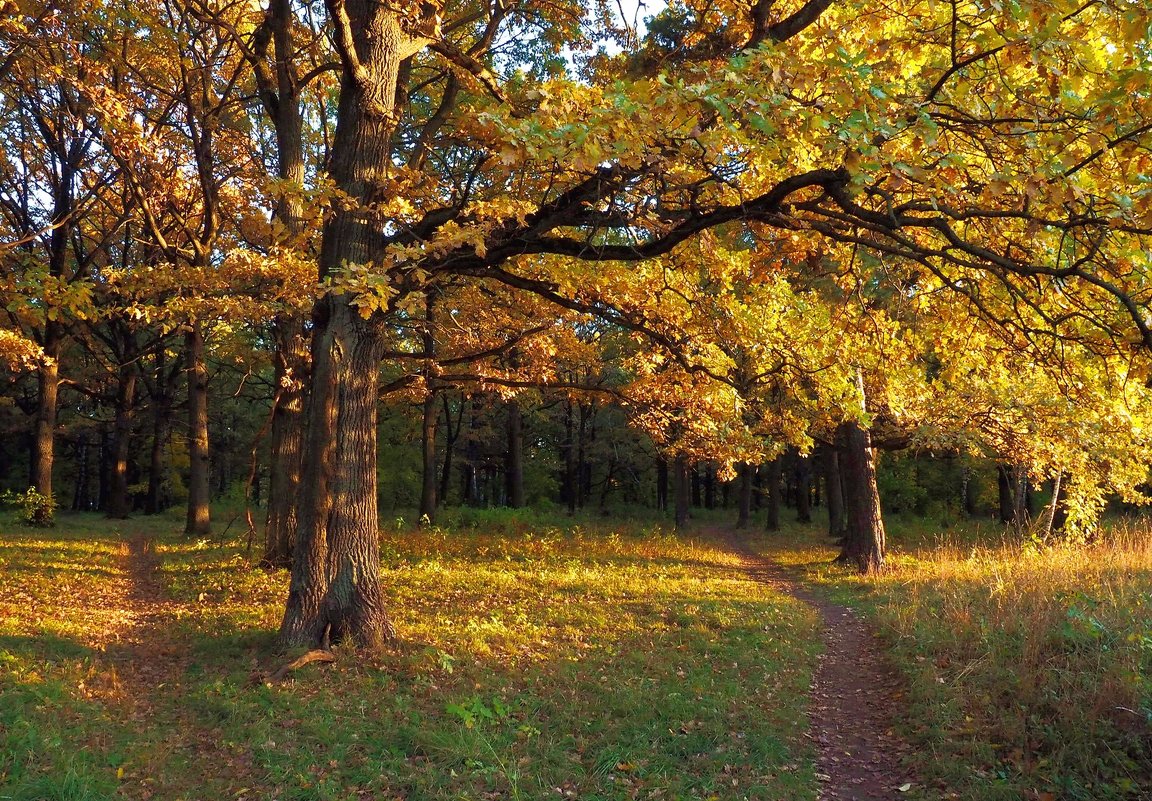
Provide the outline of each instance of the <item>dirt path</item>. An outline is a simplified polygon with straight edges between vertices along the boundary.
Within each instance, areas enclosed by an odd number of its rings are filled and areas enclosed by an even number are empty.
[[[813,684],[809,731],[817,752],[816,773],[820,784],[819,801],[892,801],[905,798],[905,792],[917,786],[909,771],[901,765],[909,747],[892,732],[892,720],[900,702],[900,683],[893,669],[887,665],[870,627],[849,608],[826,601],[790,576],[783,567],[752,552],[730,534],[727,539],[743,559],[749,574],[758,581],[767,583],[818,610],[823,623],[821,635],[824,647]]]
[[[171,798],[188,791],[188,781],[195,781],[203,797],[245,797],[235,789],[256,786],[260,777],[247,746],[224,743],[220,731],[208,726],[189,709],[184,701],[187,690],[187,672],[191,659],[187,643],[182,641],[175,621],[198,614],[196,607],[174,601],[165,592],[159,572],[163,560],[152,539],[140,533],[130,535],[123,546],[119,576],[107,584],[104,602],[119,604],[118,624],[93,634],[94,645],[102,651],[105,681],[95,683],[91,690],[133,725],[141,736],[142,752],[130,760],[119,794],[127,799]],[[178,765],[187,758],[197,765],[194,776]]]

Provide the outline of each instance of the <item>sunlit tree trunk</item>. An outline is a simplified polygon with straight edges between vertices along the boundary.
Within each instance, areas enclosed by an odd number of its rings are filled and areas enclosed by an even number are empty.
[[[838,426],[837,441],[840,451],[839,457],[846,516],[846,526],[842,550],[837,560],[853,564],[863,572],[877,571],[884,566],[886,539],[876,478],[875,455],[869,432],[856,421],[848,421]]]
[[[381,326],[376,319],[364,319],[347,294],[323,297],[314,316],[309,424],[297,546],[281,635],[284,644],[314,647],[348,638],[370,649],[395,636],[384,606],[379,574],[379,539],[377,509],[376,438],[378,371],[383,350]],[[382,253],[381,230],[370,205],[383,200],[377,193],[391,164],[390,137],[399,68],[402,59],[414,52],[391,7],[368,0],[328,0],[328,9],[334,18],[343,71],[330,174],[336,187],[357,204],[338,204],[324,227],[320,264],[321,277],[333,276],[351,265],[366,265]]]
[[[309,362],[303,324],[297,317],[286,317],[276,322],[275,376],[277,384],[272,420],[269,460],[269,485],[263,564],[275,567],[289,567],[291,563],[297,528],[297,504],[300,487],[305,431],[306,382]]]
[[[32,463],[32,485],[40,495],[51,496],[53,492],[53,478],[55,434],[58,406],[59,374],[59,362],[62,340],[61,332],[57,324],[50,322],[45,325],[42,347],[47,358],[38,373],[38,394],[33,441],[34,448]]]

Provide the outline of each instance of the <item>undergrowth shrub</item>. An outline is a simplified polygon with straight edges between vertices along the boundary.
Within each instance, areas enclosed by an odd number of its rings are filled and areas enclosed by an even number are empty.
[[[48,528],[55,525],[55,514],[56,504],[52,496],[39,493],[34,487],[29,487],[25,492],[21,493],[6,490],[0,497],[0,502],[7,507],[17,509],[17,518],[22,524],[34,527]]]

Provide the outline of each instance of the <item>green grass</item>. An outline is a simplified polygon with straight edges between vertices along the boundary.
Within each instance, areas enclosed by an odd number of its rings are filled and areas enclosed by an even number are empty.
[[[389,521],[382,539],[385,583],[401,642],[370,659],[345,651],[333,667],[310,666],[282,685],[253,682],[252,674],[287,661],[272,649],[288,577],[253,569],[241,539],[189,541],[177,536],[175,520],[108,522],[89,516],[65,516],[53,531],[0,527],[0,557],[6,578],[0,593],[0,798],[536,799],[812,799],[816,785],[806,738],[805,698],[816,656],[816,618],[809,608],[745,577],[722,547],[631,524],[617,529],[602,523],[560,526],[541,518],[468,519],[455,530],[416,531]],[[162,583],[170,599],[169,615],[147,623],[154,652],[135,650],[132,667],[101,650],[118,624],[116,609],[89,610],[89,599],[115,601],[125,559],[124,536],[142,526],[158,537]],[[142,684],[153,688],[145,708],[124,694]],[[26,594],[39,599],[35,607],[19,603]]]
[[[1152,798],[1152,533],[1118,524],[1093,544],[1026,545],[1009,540],[998,525],[940,530],[922,521],[895,519],[890,522],[890,570],[877,577],[862,577],[828,563],[835,552],[816,531],[792,532],[787,539],[761,538],[758,546],[839,601],[861,608],[876,622],[892,648],[893,662],[907,675],[909,689],[903,726],[919,757],[921,776],[943,796],[986,801],[1006,801],[1024,798],[1111,801]]]

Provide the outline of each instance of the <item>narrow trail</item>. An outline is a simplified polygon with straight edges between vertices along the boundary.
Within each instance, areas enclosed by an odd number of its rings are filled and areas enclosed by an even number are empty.
[[[849,608],[827,601],[796,580],[782,566],[751,551],[730,532],[725,538],[741,557],[750,576],[811,606],[821,615],[823,652],[813,681],[810,712],[810,735],[816,748],[816,775],[820,782],[819,801],[893,801],[904,798],[907,785],[916,786],[915,780],[901,762],[910,749],[891,729],[896,710],[900,703],[901,687],[896,673],[886,662],[871,628]]]
[[[92,694],[117,710],[151,744],[138,762],[130,762],[119,791],[122,797],[145,799],[178,792],[187,780],[176,767],[174,775],[166,763],[175,754],[177,763],[189,758],[202,767],[197,771],[206,797],[238,797],[234,788],[254,786],[260,775],[248,748],[224,743],[219,730],[207,724],[182,701],[187,692],[187,671],[192,660],[187,643],[181,636],[175,621],[198,614],[196,607],[172,600],[164,589],[159,572],[163,560],[152,538],[135,532],[123,544],[119,577],[109,582],[103,602],[119,604],[118,624],[92,634],[93,645],[102,651],[103,679],[91,687]]]

